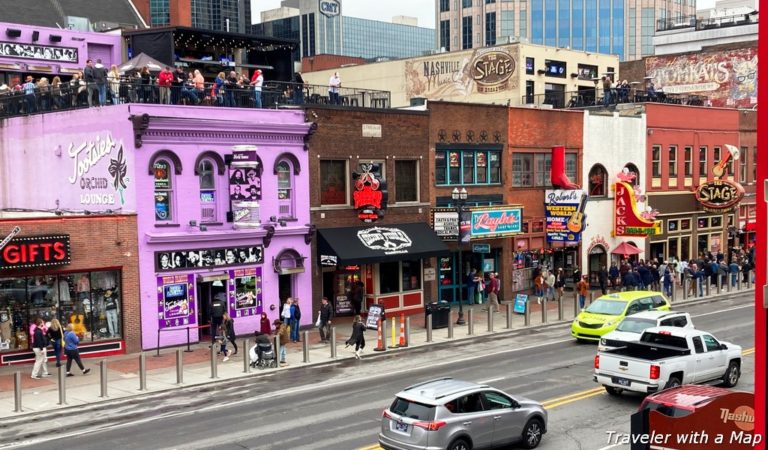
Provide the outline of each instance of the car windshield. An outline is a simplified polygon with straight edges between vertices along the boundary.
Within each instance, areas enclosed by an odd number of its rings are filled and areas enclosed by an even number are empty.
[[[423,421],[430,421],[434,419],[435,415],[435,408],[434,406],[422,404],[398,397],[397,397],[390,406],[390,410],[397,415]]]
[[[617,301],[609,300],[599,299],[587,307],[586,312],[595,314],[612,315],[621,315],[624,311],[627,303],[622,301]]]
[[[651,319],[644,319],[634,318],[628,317],[621,321],[621,323],[617,326],[616,330],[619,331],[638,334],[648,328],[652,327],[656,325],[656,321]]]

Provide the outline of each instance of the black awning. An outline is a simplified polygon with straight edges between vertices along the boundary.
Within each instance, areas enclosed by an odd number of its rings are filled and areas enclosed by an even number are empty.
[[[352,227],[319,229],[319,253],[321,261],[326,256],[337,256],[336,264],[366,264],[380,262],[419,259],[448,254],[449,249],[425,223],[410,223],[365,227]]]

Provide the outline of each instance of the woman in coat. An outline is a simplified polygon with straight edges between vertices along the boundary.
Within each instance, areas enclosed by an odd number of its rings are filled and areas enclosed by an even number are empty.
[[[360,360],[360,353],[365,346],[365,342],[364,333],[366,328],[364,324],[360,315],[356,315],[352,324],[352,334],[350,338],[346,341],[346,346],[355,345],[355,357]]]
[[[268,335],[272,334],[271,322],[270,321],[266,313],[262,313],[261,315],[260,324],[260,332],[263,334]]]
[[[279,320],[274,320],[275,330],[275,334],[279,336],[280,340],[279,347],[279,362],[281,367],[287,366],[286,357],[286,344],[290,338],[289,327],[283,322]]]
[[[222,328],[225,339],[222,344],[225,356],[224,361],[228,360],[230,356],[237,354],[238,350],[234,328],[234,320],[229,314],[225,312],[223,316]],[[230,352],[226,351],[226,342],[227,340],[232,343],[234,348],[234,352]]]

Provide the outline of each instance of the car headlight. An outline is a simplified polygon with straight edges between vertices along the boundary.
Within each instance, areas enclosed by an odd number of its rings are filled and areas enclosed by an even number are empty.
[[[606,339],[602,338],[601,337],[600,344],[600,345],[605,346],[606,344]]]

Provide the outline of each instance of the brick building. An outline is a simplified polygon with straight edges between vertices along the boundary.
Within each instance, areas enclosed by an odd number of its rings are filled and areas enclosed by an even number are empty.
[[[88,355],[101,355],[137,351],[141,348],[141,331],[139,321],[132,319],[140,316],[138,271],[137,227],[135,215],[113,215],[46,217],[24,217],[17,214],[13,218],[6,216],[0,220],[0,232],[5,238],[10,232],[13,236],[4,246],[0,256],[0,363],[4,364],[34,361],[34,355],[27,345],[29,338],[29,326],[38,316],[48,321],[58,317],[64,327],[70,322],[84,333],[80,347],[82,353]],[[49,348],[49,355],[53,356],[53,350]],[[18,234],[12,233],[18,226]]]
[[[313,244],[313,305],[317,306],[322,296],[328,297],[339,315],[352,314],[359,281],[363,283],[362,294],[366,305],[377,303],[384,304],[386,311],[421,312],[423,304],[433,299],[435,288],[435,256],[447,252],[447,248],[427,226],[430,209],[430,175],[431,167],[428,136],[429,114],[423,111],[352,109],[328,107],[307,107],[307,119],[317,123],[317,131],[309,140],[309,157],[311,221],[317,228],[318,237]],[[378,220],[370,221],[372,216],[379,216]]]

